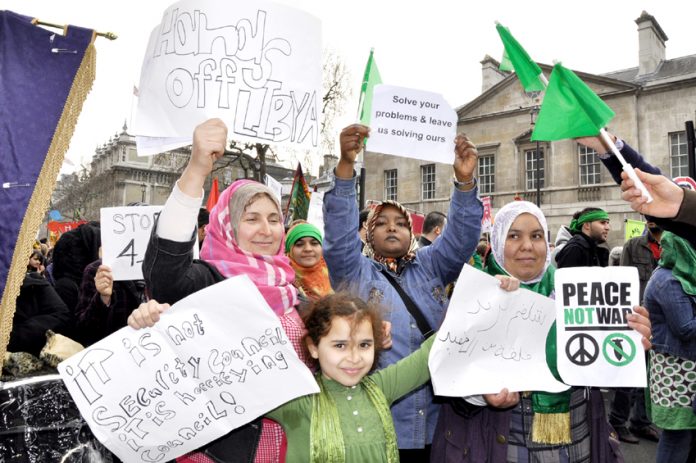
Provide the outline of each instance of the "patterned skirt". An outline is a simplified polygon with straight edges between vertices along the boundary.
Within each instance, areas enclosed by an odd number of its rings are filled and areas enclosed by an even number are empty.
[[[696,395],[696,361],[686,359],[676,356],[650,351],[649,364],[649,383],[651,420],[658,427],[671,430],[696,429],[696,414],[694,413],[693,402]]]

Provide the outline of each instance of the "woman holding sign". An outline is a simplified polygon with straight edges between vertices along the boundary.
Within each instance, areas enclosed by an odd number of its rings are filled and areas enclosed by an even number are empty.
[[[298,294],[293,282],[295,274],[284,252],[284,229],[280,204],[272,191],[263,184],[247,180],[236,181],[225,190],[210,213],[210,221],[206,228],[206,235],[200,254],[202,260],[192,260],[192,251],[195,241],[198,212],[203,199],[203,183],[212,170],[214,162],[224,154],[228,129],[220,119],[211,119],[200,125],[194,131],[191,159],[174,188],[162,211],[148,247],[143,265],[143,273],[153,299],[137,308],[127,320],[132,328],[152,326],[159,320],[160,313],[179,300],[199,290],[233,276],[245,274],[254,282],[268,304],[278,317],[289,339],[301,359],[308,361],[301,346],[304,326],[295,308],[298,302]],[[284,460],[283,448],[285,439],[279,424],[264,419],[262,429],[258,420],[234,431],[194,453],[178,459],[182,462],[239,461],[276,462]]]
[[[661,238],[662,253],[658,265],[645,290],[645,303],[649,310],[654,332],[653,347],[649,359],[649,385],[652,421],[663,430],[657,449],[657,463],[675,463],[686,462],[696,427],[694,392],[696,364],[696,289],[696,278],[694,271],[696,264],[696,252],[688,241],[669,232],[664,232]]]
[[[443,405],[439,418],[433,445],[432,461],[487,461],[606,462],[617,461],[620,456],[617,439],[610,439],[610,427],[606,419],[600,390],[574,387],[565,392],[559,393],[534,392],[521,394],[521,401],[515,406],[507,409],[489,406],[476,398],[468,398]],[[506,205],[496,214],[491,237],[491,254],[487,259],[484,271],[492,275],[507,275],[520,279],[522,287],[549,297],[554,296],[554,267],[550,265],[550,253],[547,241],[547,223],[542,211],[531,202],[516,201]],[[629,325],[645,336],[651,336],[646,309],[637,308],[637,313],[628,315]],[[550,369],[559,380],[555,363],[555,323],[547,339],[547,360]]]

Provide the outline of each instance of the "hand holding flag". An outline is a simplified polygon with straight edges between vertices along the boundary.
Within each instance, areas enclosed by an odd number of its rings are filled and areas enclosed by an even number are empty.
[[[369,125],[371,114],[371,109],[373,94],[373,89],[375,85],[382,83],[381,77],[374,58],[374,49],[371,49],[369,57],[366,66],[362,83],[359,103],[358,108],[358,118],[359,122],[365,125]]]

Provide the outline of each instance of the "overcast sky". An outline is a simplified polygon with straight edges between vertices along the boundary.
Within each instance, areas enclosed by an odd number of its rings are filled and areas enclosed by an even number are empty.
[[[351,71],[354,94],[346,109],[346,115],[337,127],[351,122],[355,116],[360,82],[369,50],[373,46],[383,82],[441,93],[453,108],[476,98],[481,88],[481,60],[488,54],[499,60],[502,54],[502,47],[494,26],[495,19],[508,27],[536,61],[547,63],[560,59],[566,67],[586,72],[601,73],[638,66],[638,36],[635,21],[644,9],[656,18],[668,37],[667,59],[696,54],[696,1],[586,0],[578,2],[561,2],[557,0],[529,1],[361,0],[338,2],[334,0],[276,0],[315,14],[323,23],[323,48],[332,49],[342,56]],[[0,8],[56,23],[69,23],[115,33],[120,37],[115,41],[97,38],[97,77],[79,120],[67,157],[75,164],[88,163],[96,147],[121,130],[124,120],[131,119],[133,85],[138,83],[143,54],[150,31],[160,22],[163,11],[173,2],[166,0],[123,0],[108,2],[101,0],[0,0]]]

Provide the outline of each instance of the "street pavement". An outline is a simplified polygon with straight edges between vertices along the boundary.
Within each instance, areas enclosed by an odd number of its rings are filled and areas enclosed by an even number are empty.
[[[626,463],[654,463],[656,460],[656,455],[657,443],[649,440],[641,439],[638,444],[630,444],[622,442],[620,444],[621,449]],[[613,391],[603,391],[606,412],[609,413],[611,404],[611,399],[613,396]]]

